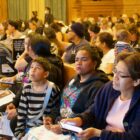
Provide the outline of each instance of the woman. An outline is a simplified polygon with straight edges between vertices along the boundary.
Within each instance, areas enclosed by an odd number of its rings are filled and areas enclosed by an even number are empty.
[[[31,34],[30,36],[29,34],[25,40],[25,48],[26,48],[24,52],[16,62],[15,67],[17,69],[20,71],[26,68],[26,70],[29,69],[28,64],[30,67],[31,60],[32,60],[39,56],[43,57],[48,59],[48,60],[51,64],[51,69],[50,74],[48,79],[53,82],[60,87],[60,90],[63,86],[63,78],[62,74],[63,64],[62,59],[53,54],[51,54],[51,46],[48,40],[44,37],[38,34]]]
[[[108,81],[108,79],[105,73],[99,70],[98,70],[101,60],[98,50],[98,48],[94,47],[81,47],[83,48],[79,49],[76,55],[75,62],[75,67],[77,75],[66,85],[63,91],[61,99],[61,104],[60,109],[61,119],[73,116],[77,115],[76,114],[84,112],[93,102],[96,94],[100,87],[104,85],[104,83]],[[51,126],[51,128],[54,132],[58,132],[59,128],[58,124],[53,126]],[[44,124],[47,124],[45,120],[44,119]]]
[[[95,100],[93,105],[85,112],[76,116],[76,118],[63,120],[64,123],[72,122],[76,124],[74,125],[80,126],[89,125],[89,127],[78,134],[78,137],[95,140],[95,138],[97,139],[108,140],[139,140],[140,138],[140,124],[139,120],[140,116],[140,81],[140,54],[137,52],[123,52],[118,55],[117,60],[117,64],[114,70],[114,76],[113,81],[106,84],[98,93]]]
[[[99,68],[101,70],[102,70],[107,74],[112,74],[112,71],[114,63],[115,56],[114,55],[114,51],[113,46],[114,48],[113,44],[114,42],[113,40],[113,36],[109,33],[107,32],[104,32],[100,33],[97,37],[96,42],[96,46],[102,49],[104,56],[103,54],[102,62]]]
[[[97,24],[93,24],[89,26],[88,31],[88,32],[90,36],[90,44],[93,46],[95,46],[95,44],[99,31],[100,33],[100,28]]]

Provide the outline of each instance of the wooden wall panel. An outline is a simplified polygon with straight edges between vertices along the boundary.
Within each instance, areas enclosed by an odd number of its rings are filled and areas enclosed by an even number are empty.
[[[94,17],[96,19],[101,14],[107,16],[118,16],[124,13],[128,14],[129,16],[136,12],[139,13],[140,13],[140,0],[100,0],[96,1],[90,0],[67,0],[68,2],[68,21],[70,22],[72,19],[88,17]]]
[[[0,0],[0,22],[6,20],[7,20],[7,12],[8,14],[7,7],[7,0]]]
[[[129,15],[130,16],[134,13],[139,13],[140,15],[140,0],[123,0],[123,7],[124,5],[123,9],[123,13],[125,13]]]

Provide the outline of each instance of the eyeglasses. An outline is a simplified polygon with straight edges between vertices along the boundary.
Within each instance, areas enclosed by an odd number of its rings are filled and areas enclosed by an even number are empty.
[[[119,77],[124,78],[131,78],[131,76],[129,75],[124,75],[124,73],[119,71],[118,72],[116,68],[114,68],[112,72],[113,72],[114,76],[116,73]]]

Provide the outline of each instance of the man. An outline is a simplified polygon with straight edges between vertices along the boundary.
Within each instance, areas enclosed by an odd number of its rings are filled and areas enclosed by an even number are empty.
[[[50,25],[52,23],[53,23],[54,18],[52,14],[51,13],[51,9],[49,7],[45,7],[45,17],[44,22],[45,24]]]
[[[68,40],[72,43],[68,46],[67,46],[65,51],[62,57],[62,59],[65,61],[63,62],[69,63],[71,64],[75,62],[75,55],[78,50],[79,49],[84,46],[89,45],[89,42],[88,41],[84,39],[84,28],[82,24],[77,22],[78,23],[73,23],[70,28],[68,34]]]

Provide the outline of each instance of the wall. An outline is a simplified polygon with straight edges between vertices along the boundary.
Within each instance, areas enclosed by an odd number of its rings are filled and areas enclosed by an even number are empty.
[[[51,7],[53,11],[54,16],[59,19],[66,21],[66,17],[69,23],[72,19],[78,18],[76,17],[83,17],[92,16],[96,18],[97,18],[99,14],[108,15],[117,15],[117,16],[123,13],[125,13],[129,15],[131,15],[136,12],[138,12],[140,15],[140,0],[96,0],[98,1],[90,0],[0,0],[0,21],[6,20],[7,18],[14,19],[20,19],[18,18],[25,19],[29,19],[33,10],[37,10],[39,12],[39,16],[43,21],[44,17],[44,9],[45,5],[47,5]]]
[[[131,15],[135,12],[139,12],[140,14],[140,0],[100,0],[96,1],[90,0],[67,0],[68,2],[68,19],[69,23],[72,19],[80,18],[79,17],[85,18],[83,17],[94,17],[96,19],[100,14],[104,15],[117,16],[121,15],[123,13],[127,13],[125,14]]]
[[[52,14],[53,14],[55,19],[66,21],[66,17],[67,15],[66,10],[67,0],[49,0],[45,0],[45,6],[49,6],[51,9]],[[69,1],[71,0],[68,0]]]
[[[7,0],[8,11],[7,16],[8,14],[8,19],[16,20],[21,19],[23,20],[28,19],[28,0]],[[4,1],[6,0],[2,0]]]
[[[29,14],[28,12],[29,16],[30,19],[32,15],[32,11],[37,11],[38,13],[38,18],[42,20],[44,20],[44,15],[45,5],[44,7],[45,3],[45,0],[29,0]]]
[[[0,0],[0,22],[6,20],[7,18],[7,0]]]
[[[123,6],[124,4],[123,9],[123,13],[127,13],[128,15],[132,15],[134,13],[139,13],[140,15],[140,0],[123,0]]]

